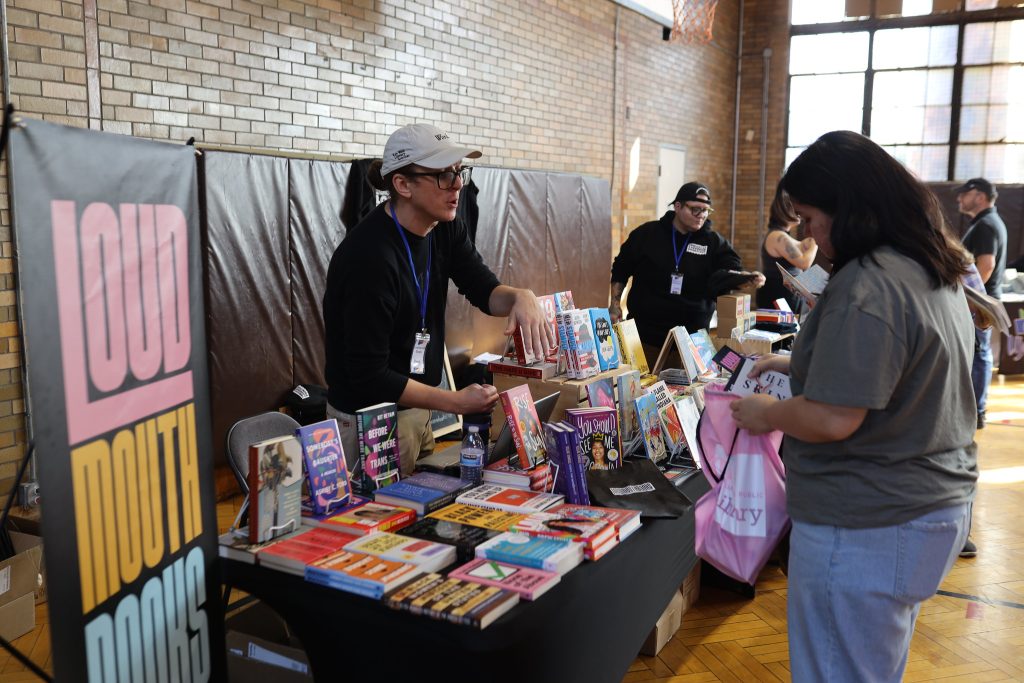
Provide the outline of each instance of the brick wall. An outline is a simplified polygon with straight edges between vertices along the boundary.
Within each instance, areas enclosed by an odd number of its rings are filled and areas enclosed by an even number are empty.
[[[408,121],[435,121],[466,143],[482,147],[486,165],[575,172],[609,179],[613,192],[613,245],[621,243],[627,229],[662,213],[655,204],[658,145],[676,144],[687,150],[687,174],[714,187],[718,229],[728,233],[739,0],[720,0],[713,42],[705,47],[663,42],[661,26],[608,0],[420,0],[8,0],[11,99],[23,114],[73,125],[163,140],[200,142],[351,157],[379,155],[389,132]],[[11,475],[25,442],[20,343],[15,303],[6,183],[0,193],[0,480]],[[756,252],[747,199],[741,206],[737,243],[745,255]],[[636,139],[640,146],[639,181],[627,188],[628,152]],[[773,33],[778,12],[767,11],[748,33]],[[744,145],[741,200],[750,190],[751,145]],[[747,1],[747,16],[760,17],[753,7],[788,6],[788,2]],[[748,110],[753,77],[745,73],[744,112]]]

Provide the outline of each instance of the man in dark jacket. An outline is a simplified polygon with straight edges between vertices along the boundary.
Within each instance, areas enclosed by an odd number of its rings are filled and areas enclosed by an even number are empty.
[[[660,348],[671,327],[683,325],[691,332],[708,327],[717,296],[747,283],[760,287],[766,282],[762,273],[742,271],[740,258],[726,238],[713,231],[708,217],[712,210],[709,189],[701,183],[689,182],[680,188],[670,210],[660,220],[648,222],[634,229],[622,245],[612,267],[610,312],[614,322],[622,318],[621,298],[629,278],[633,280],[627,303],[630,317],[635,319],[639,335],[648,352]]]

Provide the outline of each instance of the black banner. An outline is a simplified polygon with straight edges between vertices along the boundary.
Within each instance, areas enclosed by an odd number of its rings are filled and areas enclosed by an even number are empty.
[[[54,671],[58,680],[121,681],[215,681],[224,680],[223,623],[219,579],[198,220],[196,164],[192,148],[28,120],[11,134],[11,167],[31,419],[40,481]]]

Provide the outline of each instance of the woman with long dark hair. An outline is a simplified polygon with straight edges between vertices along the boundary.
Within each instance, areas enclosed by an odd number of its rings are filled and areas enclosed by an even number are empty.
[[[785,299],[791,310],[799,312],[800,306],[799,296],[785,287],[780,267],[795,277],[805,271],[814,263],[819,248],[813,237],[808,236],[801,240],[796,239],[792,232],[799,224],[799,219],[787,195],[782,191],[781,184],[777,189],[770,211],[770,217],[767,234],[761,246],[761,268],[766,280],[765,285],[756,291],[757,308],[774,309],[774,302],[780,298]]]
[[[960,279],[967,269],[932,194],[898,162],[866,137],[842,130],[823,135],[792,163],[780,184],[823,254],[834,263],[831,279],[812,311],[805,318],[791,356],[761,359],[755,370],[774,369],[790,373],[794,398],[783,401],[757,395],[734,402],[736,422],[755,433],[776,429],[784,431],[788,510],[793,522],[789,566],[788,621],[791,665],[794,681],[900,681],[920,603],[934,594],[966,541],[977,476],[974,399],[970,375],[974,331]]]

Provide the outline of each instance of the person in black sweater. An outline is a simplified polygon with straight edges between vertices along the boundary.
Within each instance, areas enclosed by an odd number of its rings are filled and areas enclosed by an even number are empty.
[[[439,389],[443,367],[446,304],[449,278],[472,304],[489,315],[510,317],[506,335],[522,325],[527,345],[540,350],[554,345],[541,307],[531,291],[501,285],[470,241],[465,222],[456,219],[460,190],[469,180],[471,169],[462,166],[463,158],[478,158],[482,153],[454,144],[444,132],[428,124],[412,124],[395,131],[385,145],[383,160],[372,165],[368,178],[376,188],[388,192],[389,200],[372,211],[349,232],[331,258],[323,302],[326,343],[325,374],[328,386],[328,415],[338,419],[350,472],[358,469],[358,450],[354,412],[383,401],[399,404],[398,430],[402,475],[412,473],[417,457],[434,449],[429,413],[431,409],[460,414],[488,412],[499,398],[494,386],[474,384],[456,392]]]
[[[689,181],[680,188],[670,210],[659,220],[646,223],[633,230],[622,245],[612,267],[609,311],[614,323],[622,318],[621,298],[629,279],[634,280],[627,301],[630,317],[636,320],[637,329],[647,355],[660,348],[672,326],[684,325],[690,333],[708,327],[717,296],[745,284],[761,287],[765,280],[761,273],[742,271],[740,258],[727,239],[714,231],[708,217],[712,209],[709,189],[701,183]]]

